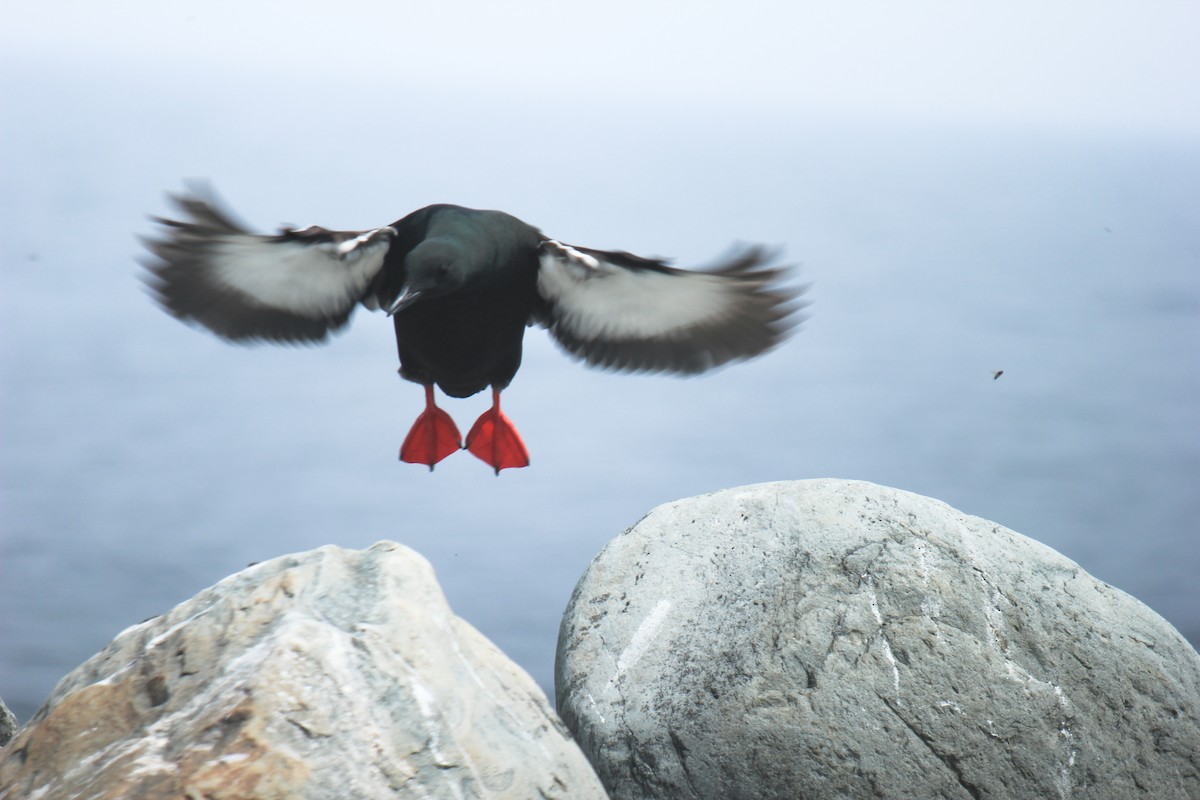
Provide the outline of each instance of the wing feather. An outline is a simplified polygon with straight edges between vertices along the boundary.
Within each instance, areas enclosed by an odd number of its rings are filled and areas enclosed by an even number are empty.
[[[390,226],[364,231],[333,231],[315,226],[302,229],[284,228],[276,235],[257,235],[222,209],[211,192],[193,186],[188,192],[171,197],[179,218],[153,218],[161,226],[156,236],[144,242],[153,257],[144,262],[149,274],[145,280],[163,308],[182,320],[196,323],[227,339],[290,342],[316,342],[346,324],[357,302],[369,301],[370,288],[381,267],[395,231]]]
[[[773,254],[760,247],[747,247],[708,271],[685,271],[627,253],[575,247],[545,239],[539,253],[538,290],[547,308],[542,320],[559,343],[572,354],[597,367],[631,371],[661,371],[695,374],[734,360],[751,358],[776,346],[796,323],[797,300],[802,290],[779,286],[787,271],[771,264]]]

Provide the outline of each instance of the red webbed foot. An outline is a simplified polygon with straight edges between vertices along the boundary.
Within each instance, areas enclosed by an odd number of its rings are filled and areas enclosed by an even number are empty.
[[[493,405],[479,417],[469,432],[466,439],[466,449],[492,467],[498,476],[501,469],[526,467],[530,463],[528,451],[520,435],[509,419],[500,409],[500,390],[493,387]]]
[[[400,460],[409,463],[428,465],[432,472],[435,464],[462,447],[461,437],[455,424],[448,414],[434,404],[433,385],[425,385],[426,407],[414,423],[401,447]]]

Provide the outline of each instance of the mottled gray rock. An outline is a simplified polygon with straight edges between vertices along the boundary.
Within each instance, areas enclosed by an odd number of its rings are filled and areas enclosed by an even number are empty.
[[[4,747],[13,737],[18,727],[18,723],[15,717],[5,703],[0,698],[0,748]]]
[[[592,563],[573,595],[560,632],[556,680],[559,710],[614,798],[1068,798],[1200,798],[1200,657],[1170,625],[1139,601],[1089,576],[1079,566],[1036,541],[924,497],[862,482],[816,480],[751,486],[663,505],[613,541]]]
[[[386,541],[361,552],[329,547],[262,563],[228,578],[164,615],[123,631],[107,648],[61,681],[46,704],[4,752],[0,765],[0,794],[8,800],[23,797],[266,799],[271,798],[604,798],[599,782],[532,680],[449,608],[427,562],[411,550]]]

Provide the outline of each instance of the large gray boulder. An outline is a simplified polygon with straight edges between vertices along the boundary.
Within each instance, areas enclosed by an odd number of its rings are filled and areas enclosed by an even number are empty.
[[[663,505],[609,544],[590,566],[575,590],[561,627],[556,678],[559,710],[614,798],[1111,798],[1200,798],[1200,657],[1171,625],[1135,599],[1095,579],[1062,555],[1024,536],[924,497],[863,482],[816,480],[749,486]]]
[[[363,552],[328,547],[259,564],[228,578],[162,616],[125,630],[104,650],[62,680],[46,704],[3,753],[0,763],[0,794],[7,800],[27,797],[148,798],[472,798],[604,798],[603,788],[532,680],[470,626],[451,612],[427,562],[411,550],[385,541]]]

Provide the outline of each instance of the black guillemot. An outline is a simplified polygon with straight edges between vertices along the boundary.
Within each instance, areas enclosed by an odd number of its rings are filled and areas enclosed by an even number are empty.
[[[387,226],[361,231],[284,227],[275,235],[255,234],[224,210],[208,189],[197,185],[171,198],[179,218],[154,217],[161,230],[144,242],[154,257],[146,261],[148,284],[165,311],[232,341],[317,342],[346,324],[357,304],[392,315],[403,378],[424,386],[426,405],[401,447],[401,460],[430,466],[464,447],[496,470],[529,465],[528,452],[516,429],[500,409],[500,395],[519,369],[526,326],[543,325],[566,351],[592,366],[618,370],[696,374],[730,361],[757,356],[777,345],[794,325],[801,289],[782,286],[786,269],[771,265],[772,253],[761,247],[745,247],[706,271],[679,270],[657,259],[562,244],[507,213],[441,204],[420,209]],[[451,397],[465,398],[491,386],[494,401],[462,440],[453,420],[434,402],[434,385]]]

